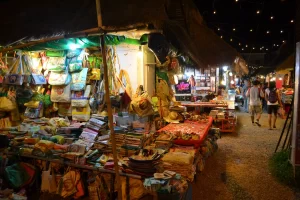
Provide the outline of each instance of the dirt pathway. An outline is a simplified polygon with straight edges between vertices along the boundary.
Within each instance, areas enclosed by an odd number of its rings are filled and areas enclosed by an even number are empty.
[[[270,174],[268,166],[269,159],[273,154],[285,120],[279,119],[277,123],[278,130],[268,130],[267,119],[267,114],[263,114],[261,121],[262,127],[254,126],[251,123],[249,114],[245,113],[238,113],[238,127],[236,133],[230,133],[222,134],[222,138],[218,141],[219,147],[218,152],[208,159],[203,173],[197,175],[195,183],[193,185],[193,200],[228,200],[232,199],[237,200],[243,199],[248,200],[283,200],[281,199],[291,200],[296,199],[293,191],[289,188],[276,181],[274,177]]]

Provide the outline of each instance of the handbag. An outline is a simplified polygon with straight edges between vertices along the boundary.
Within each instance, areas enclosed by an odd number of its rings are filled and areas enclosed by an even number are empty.
[[[51,72],[50,77],[49,75],[49,79],[48,81],[50,85],[68,85],[70,83],[71,79],[71,75],[66,71],[67,72]]]
[[[79,72],[72,73],[72,79],[71,86],[71,90],[76,91],[80,91],[85,89],[87,76],[88,70],[88,68],[84,68]]]
[[[66,58],[64,57],[49,57],[47,63],[46,68],[48,69],[46,70],[58,72],[65,71],[66,69]]]
[[[50,98],[52,102],[70,102],[71,100],[70,94],[71,96],[70,84],[66,85],[68,86],[52,86],[52,88]]]

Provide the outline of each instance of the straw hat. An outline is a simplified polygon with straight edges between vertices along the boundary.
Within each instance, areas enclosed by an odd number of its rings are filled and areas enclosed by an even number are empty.
[[[103,117],[107,117],[108,115],[107,111],[102,111],[99,115]]]
[[[164,120],[170,123],[178,123],[183,120],[182,114],[181,116],[179,113],[172,111],[172,113],[171,111],[167,117],[164,117]]]

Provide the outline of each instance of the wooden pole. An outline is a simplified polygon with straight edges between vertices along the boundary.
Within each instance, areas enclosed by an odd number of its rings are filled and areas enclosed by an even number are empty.
[[[102,18],[101,9],[101,5],[100,0],[96,0],[96,5],[97,17],[98,27],[102,27]]]
[[[105,96],[107,109],[109,121],[110,134],[110,138],[112,143],[112,147],[114,163],[114,167],[116,175],[116,188],[118,192],[118,199],[122,199],[122,194],[120,177],[119,170],[117,154],[115,137],[113,121],[113,116],[112,111],[110,98],[109,93],[109,88],[108,73],[106,57],[106,48],[104,40],[105,38],[105,34],[100,36],[101,42],[102,56],[104,68],[104,72],[105,90]]]

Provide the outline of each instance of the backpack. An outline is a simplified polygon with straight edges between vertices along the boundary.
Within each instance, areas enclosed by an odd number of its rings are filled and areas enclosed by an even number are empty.
[[[276,103],[278,100],[277,94],[277,90],[275,89],[271,90],[270,91],[268,97],[268,101],[271,103]]]

